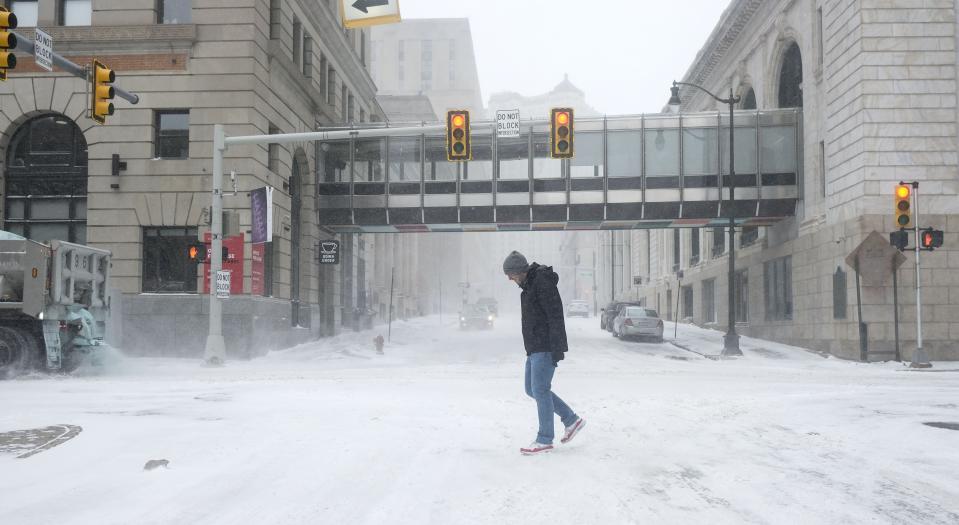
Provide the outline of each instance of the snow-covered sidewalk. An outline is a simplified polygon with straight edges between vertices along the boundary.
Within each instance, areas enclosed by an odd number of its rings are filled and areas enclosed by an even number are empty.
[[[0,432],[65,425],[83,428],[74,438],[22,460],[0,451],[0,524],[399,524],[840,523],[895,523],[954,524],[959,522],[959,432],[924,425],[928,422],[959,421],[959,382],[956,374],[901,374],[891,364],[852,363],[799,350],[772,348],[774,356],[748,349],[745,358],[730,361],[706,359],[671,345],[621,341],[600,330],[596,318],[569,320],[570,352],[558,368],[553,389],[590,423],[574,441],[544,456],[523,457],[518,450],[535,436],[535,405],[523,392],[523,353],[518,319],[502,317],[493,331],[458,331],[451,316],[441,325],[435,317],[396,324],[384,355],[376,355],[371,338],[382,331],[351,333],[247,361],[232,361],[222,368],[202,368],[194,360],[126,359],[97,376],[25,379],[0,383]],[[167,459],[170,469],[143,470],[150,459]],[[702,338],[721,342],[721,333],[702,331]]]

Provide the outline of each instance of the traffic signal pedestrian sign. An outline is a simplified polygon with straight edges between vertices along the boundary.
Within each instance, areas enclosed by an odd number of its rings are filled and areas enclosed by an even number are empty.
[[[114,107],[112,100],[115,95],[115,88],[111,85],[115,80],[115,72],[94,58],[92,68],[92,73],[91,118],[95,121],[101,124],[105,123],[106,117],[114,114]]]
[[[205,244],[201,243],[191,243],[187,248],[187,256],[189,261],[196,263],[201,263],[206,261],[207,257],[207,248]]]
[[[5,7],[0,7],[0,81],[6,80],[7,76],[7,71],[15,68],[17,60],[12,50],[17,47],[17,40],[15,34],[9,30],[17,28],[17,18],[15,14],[9,11]]]
[[[912,226],[911,187],[906,184],[900,184],[895,187],[895,218],[896,226],[900,228],[908,228]]]
[[[932,228],[926,228],[920,231],[920,238],[919,240],[921,248],[931,251],[942,246],[943,244],[943,237],[944,235],[942,230],[936,230]]]
[[[470,118],[469,111],[465,110],[451,110],[447,112],[446,126],[447,134],[447,157],[449,161],[466,161],[471,160],[470,129]]]
[[[573,145],[573,108],[554,108],[551,110],[550,123],[550,153],[552,158],[557,158],[561,159],[573,157],[574,150]]]
[[[908,245],[908,232],[905,230],[898,230],[890,233],[890,244],[900,251],[905,251]]]

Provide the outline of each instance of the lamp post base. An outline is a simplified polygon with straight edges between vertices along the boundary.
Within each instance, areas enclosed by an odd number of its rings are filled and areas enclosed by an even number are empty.
[[[910,364],[910,368],[931,368],[932,365],[927,356],[923,348],[919,347],[913,355],[912,360]]]
[[[724,336],[724,347],[721,356],[725,358],[732,357],[741,357],[743,354],[740,348],[739,343],[740,336],[734,331],[729,331]]]
[[[223,366],[225,362],[225,347],[223,335],[209,335],[207,339],[204,355],[204,365],[216,367]]]

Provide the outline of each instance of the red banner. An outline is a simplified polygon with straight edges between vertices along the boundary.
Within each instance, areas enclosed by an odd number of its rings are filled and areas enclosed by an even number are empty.
[[[265,293],[264,282],[264,271],[265,243],[257,243],[252,245],[251,288],[251,294],[261,296]]]
[[[222,243],[228,254],[223,262],[222,269],[231,271],[230,293],[233,295],[243,294],[243,288],[244,260],[243,254],[244,244],[244,237],[242,233],[238,235],[224,238]],[[210,265],[205,263],[201,265],[204,277],[203,284],[203,294],[210,294]],[[204,237],[204,243],[207,245],[208,259],[214,254],[210,254],[211,235],[208,231]]]

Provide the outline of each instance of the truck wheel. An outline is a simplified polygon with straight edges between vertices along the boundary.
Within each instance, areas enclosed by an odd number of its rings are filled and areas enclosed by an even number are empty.
[[[0,379],[12,378],[33,368],[39,353],[37,342],[32,335],[7,326],[0,326]]]

